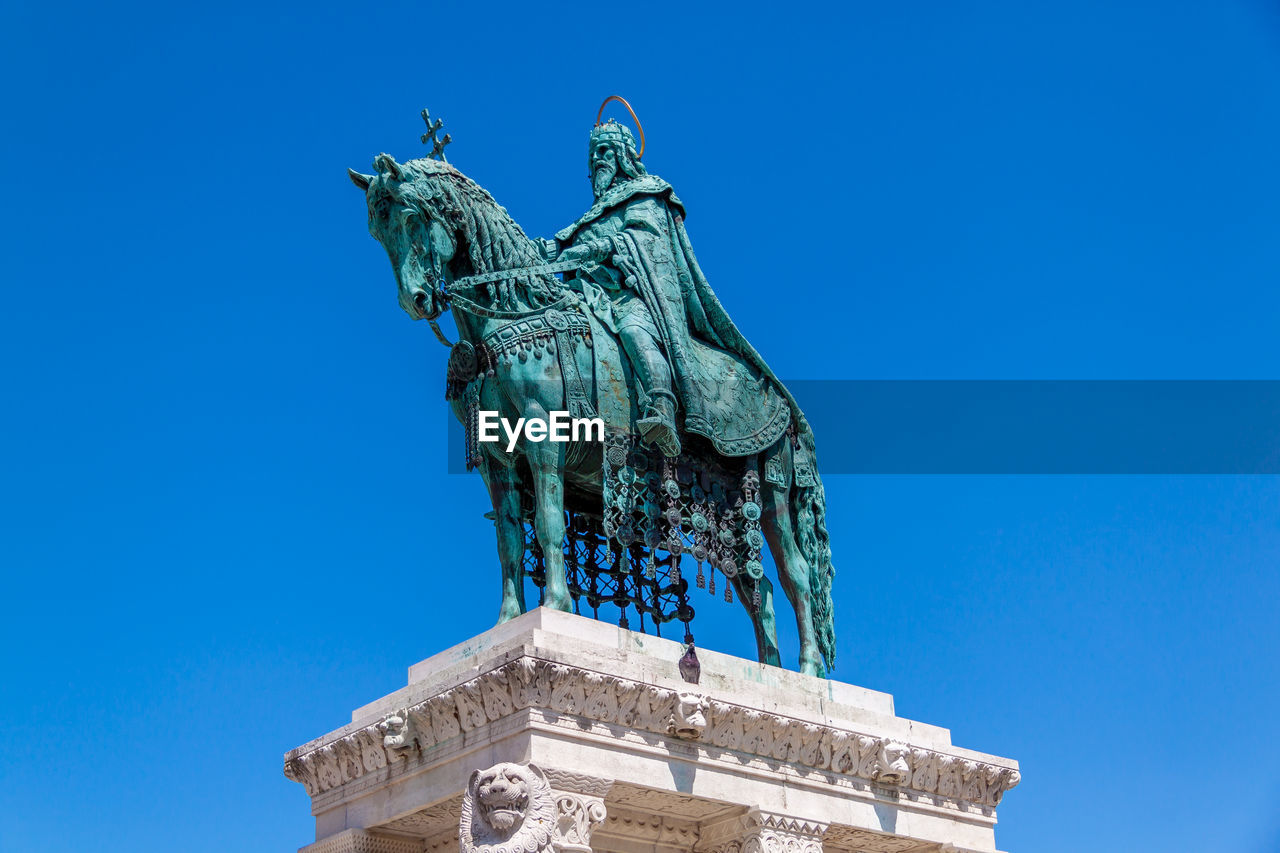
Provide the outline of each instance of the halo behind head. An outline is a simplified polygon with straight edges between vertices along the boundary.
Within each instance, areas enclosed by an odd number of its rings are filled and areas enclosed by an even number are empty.
[[[641,125],[633,109],[627,100],[619,95],[611,95],[603,101],[598,112],[594,127],[599,127],[601,123],[600,119],[603,113],[605,106],[612,101],[618,101],[625,107],[631,116],[635,125],[640,140],[640,144],[636,159],[642,158],[645,148],[645,136]]]

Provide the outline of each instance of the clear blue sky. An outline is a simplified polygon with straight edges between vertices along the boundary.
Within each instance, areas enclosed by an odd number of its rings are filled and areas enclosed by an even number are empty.
[[[364,202],[344,176],[382,151],[416,157],[422,106],[446,120],[452,161],[490,190],[531,234],[547,235],[586,209],[585,134],[604,94],[625,93],[645,121],[648,167],[677,186],[701,263],[734,317],[782,376],[800,378],[1280,378],[1280,9],[1272,2],[909,3],[705,7],[694,3],[513,4],[58,4],[8,1],[0,12],[4,182],[2,219],[0,593],[0,850],[169,851],[289,851],[313,837],[304,790],[281,775],[281,753],[344,722],[352,708],[403,685],[407,665],[487,628],[497,613],[498,573],[479,480],[446,474],[442,348],[399,311],[386,255],[365,233]],[[837,567],[838,678],[895,694],[901,715],[951,728],[956,744],[1021,759],[1025,781],[1000,808],[999,845],[1014,852],[1280,850],[1280,746],[1272,735],[1280,693],[1280,481],[1273,477],[830,476],[827,481]],[[715,649],[750,655],[742,611],[702,601],[698,637]],[[823,334],[808,323],[814,313],[842,320]],[[794,630],[784,622],[784,655],[795,657]]]

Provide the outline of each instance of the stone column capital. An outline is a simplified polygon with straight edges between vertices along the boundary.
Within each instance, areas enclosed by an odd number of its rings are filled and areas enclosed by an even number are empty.
[[[553,853],[591,853],[590,841],[593,830],[604,822],[607,814],[603,797],[553,790],[553,796],[556,802],[557,824],[551,843]]]
[[[822,838],[830,823],[752,808],[742,814],[703,826],[695,850],[699,853],[822,853]]]

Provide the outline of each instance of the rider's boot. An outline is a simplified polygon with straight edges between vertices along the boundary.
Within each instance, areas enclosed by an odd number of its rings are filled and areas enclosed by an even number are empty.
[[[647,401],[643,416],[637,423],[641,439],[655,446],[666,456],[676,456],[680,454],[681,444],[675,421],[676,403],[671,369],[652,333],[637,325],[630,325],[620,329],[623,346],[632,365],[634,374],[642,392],[641,399]]]
[[[666,456],[673,457],[680,455],[681,444],[675,422],[675,398],[671,391],[663,389],[649,389],[649,403],[644,417],[637,422],[642,440],[655,446]]]

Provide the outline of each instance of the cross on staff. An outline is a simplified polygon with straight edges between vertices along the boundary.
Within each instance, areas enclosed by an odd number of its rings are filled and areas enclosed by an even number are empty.
[[[442,140],[435,138],[444,123],[438,119],[433,122],[430,117],[428,109],[422,109],[421,116],[427,126],[428,132],[421,135],[422,143],[432,145],[432,150],[428,156],[442,161],[447,162],[444,152],[445,147],[452,142],[451,136],[446,132]]]

